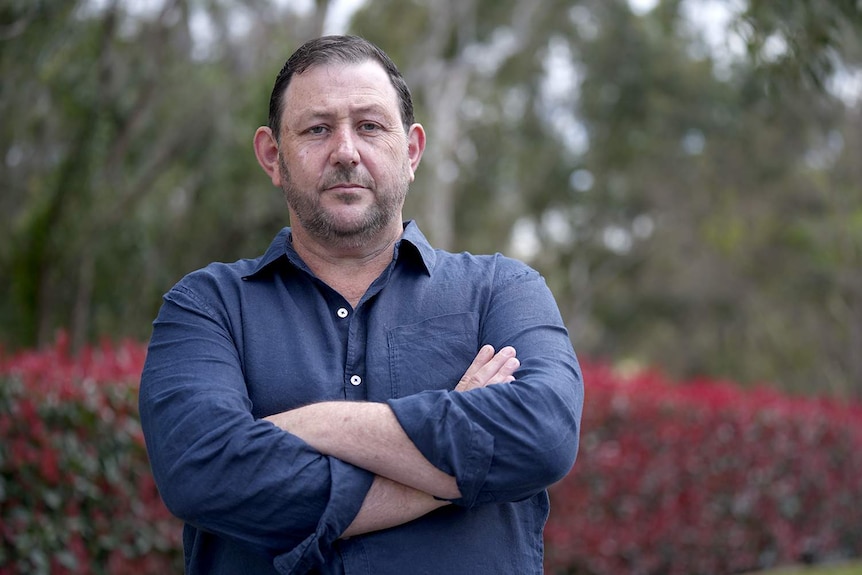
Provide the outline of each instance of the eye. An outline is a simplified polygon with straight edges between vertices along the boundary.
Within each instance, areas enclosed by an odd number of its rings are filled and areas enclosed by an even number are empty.
[[[375,131],[379,129],[379,125],[373,122],[364,122],[359,125],[359,130],[363,132],[371,132]]]
[[[325,126],[313,126],[313,127],[306,129],[306,133],[313,135],[319,135],[324,134],[327,129]]]

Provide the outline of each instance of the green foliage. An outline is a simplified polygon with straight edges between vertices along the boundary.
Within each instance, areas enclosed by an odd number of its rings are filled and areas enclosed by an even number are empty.
[[[858,562],[837,562],[834,564],[828,565],[808,566],[804,567],[800,566],[790,567],[768,570],[760,572],[760,575],[859,575],[862,571],[862,565]]]
[[[134,14],[124,2],[97,9],[82,3],[39,3],[8,16],[13,33],[5,37],[0,64],[4,77],[1,109],[6,120],[0,134],[0,176],[8,185],[3,198],[8,224],[0,232],[0,265],[10,273],[9,281],[0,282],[0,315],[7,326],[0,339],[18,346],[48,341],[55,328],[70,327],[76,346],[107,332],[145,337],[162,293],[184,272],[216,259],[241,257],[266,242],[283,222],[280,197],[261,180],[250,147],[252,128],[264,121],[271,74],[288,52],[284,37],[256,55],[270,70],[249,66],[230,51],[197,46],[189,31],[192,13],[215,22],[230,16],[183,2],[166,3],[161,11],[151,15]],[[262,42],[280,25],[275,21],[258,30]]]
[[[829,0],[825,1],[803,0],[751,0],[738,23],[746,39],[749,51],[755,61],[763,65],[766,79],[779,85],[800,83],[824,88],[831,74],[842,65],[842,56],[858,49],[858,31],[862,23],[862,10],[856,0]],[[778,43],[786,49],[779,54],[770,54],[769,42]]]
[[[815,387],[842,394],[862,394],[862,306],[860,209],[862,126],[859,100],[837,98],[862,65],[862,11],[855,0],[748,2],[730,14],[729,33],[744,53],[712,48],[687,19],[694,2],[664,0],[648,13],[635,14],[626,0],[471,0],[423,2],[367,0],[349,26],[382,46],[397,61],[413,91],[419,121],[427,127],[428,146],[405,210],[440,248],[481,252],[501,251],[526,259],[546,276],[581,354],[662,365],[680,378],[705,372],[746,382],[773,381],[797,392]],[[0,180],[5,183],[0,199],[0,340],[14,346],[46,343],[57,327],[69,327],[76,346],[105,333],[145,338],[162,295],[178,277],[211,261],[258,255],[287,219],[282,199],[256,167],[250,144],[253,131],[265,118],[271,81],[287,55],[323,20],[324,1],[302,15],[268,0],[201,2],[179,0],[143,15],[122,1],[97,10],[82,1],[12,2],[0,9],[0,115]],[[215,41],[203,43],[191,23],[211,22]]]

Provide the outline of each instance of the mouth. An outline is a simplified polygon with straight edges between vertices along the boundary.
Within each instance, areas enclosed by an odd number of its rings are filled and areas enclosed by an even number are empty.
[[[327,187],[323,190],[339,194],[350,195],[359,194],[370,189],[361,184],[352,182],[342,182]]]
[[[327,188],[328,189],[338,190],[339,189],[366,189],[363,185],[351,182],[341,183],[335,184]]]

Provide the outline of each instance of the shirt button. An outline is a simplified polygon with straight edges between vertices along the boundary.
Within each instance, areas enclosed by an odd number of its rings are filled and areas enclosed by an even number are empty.
[[[358,386],[362,383],[362,379],[361,377],[357,375],[353,375],[350,379],[350,383],[354,386]]]
[[[345,308],[343,307],[338,309],[336,313],[339,318],[345,318],[349,315],[349,311]]]

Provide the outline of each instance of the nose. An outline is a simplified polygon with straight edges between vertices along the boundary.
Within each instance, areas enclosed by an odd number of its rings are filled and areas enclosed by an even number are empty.
[[[333,146],[330,160],[333,165],[356,166],[359,162],[359,153],[354,140],[355,135],[353,134],[352,130],[346,127],[341,127],[333,133]]]

